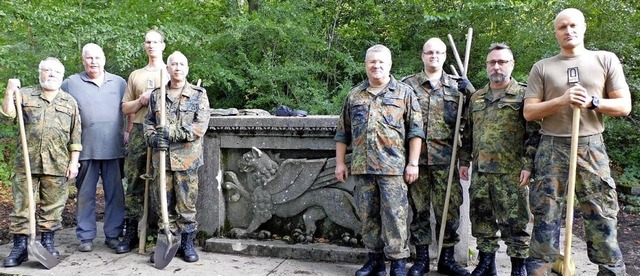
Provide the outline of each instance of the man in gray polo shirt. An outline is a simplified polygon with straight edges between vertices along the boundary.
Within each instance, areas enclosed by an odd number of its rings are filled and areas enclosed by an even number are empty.
[[[82,60],[85,71],[71,76],[62,82],[62,89],[72,95],[79,105],[82,127],[82,142],[83,150],[80,155],[80,167],[76,183],[78,190],[76,216],[77,223],[76,234],[81,243],[77,250],[84,252],[93,251],[93,239],[97,236],[96,225],[96,188],[99,176],[102,180],[105,200],[104,232],[106,237],[105,244],[113,250],[119,242],[118,238],[122,232],[124,219],[124,191],[122,183],[122,164],[125,152],[124,119],[120,104],[126,88],[126,81],[121,77],[104,71],[105,56],[101,47],[97,44],[89,43],[82,48]]]

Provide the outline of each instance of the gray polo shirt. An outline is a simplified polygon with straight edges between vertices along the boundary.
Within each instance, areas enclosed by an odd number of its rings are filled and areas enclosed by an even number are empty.
[[[106,72],[105,73],[104,83],[99,87],[90,80],[85,71],[71,76],[63,81],[61,88],[73,96],[76,100],[79,106],[82,128],[82,143],[83,149],[80,155],[80,160],[103,160],[123,158],[125,154],[124,139],[124,115],[121,109],[121,104],[126,88],[126,82],[122,77]]]

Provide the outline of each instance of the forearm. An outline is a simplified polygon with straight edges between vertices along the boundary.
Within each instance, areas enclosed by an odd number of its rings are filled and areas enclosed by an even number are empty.
[[[16,108],[14,102],[14,94],[9,92],[5,90],[5,96],[3,100],[2,110],[5,116],[12,117],[10,118],[15,118],[16,114]]]
[[[422,138],[418,137],[414,137],[409,140],[409,154],[408,161],[418,161],[419,159],[421,148],[422,142]]]
[[[344,164],[345,162],[345,158],[347,149],[347,145],[345,143],[337,142],[336,143],[336,163],[340,164]]]
[[[561,97],[546,101],[542,101],[539,99],[525,99],[524,110],[524,116],[527,121],[531,121],[540,120],[555,113],[562,107],[568,104],[563,101]]]
[[[80,152],[78,151],[72,151],[70,155],[70,160],[69,164],[78,164],[79,160]]]
[[[133,120],[135,116],[134,114],[130,114],[126,116],[127,122],[125,129],[125,133],[126,132],[130,133],[133,127]]]
[[[140,100],[140,98],[137,99],[132,101],[124,102],[123,102],[121,106],[122,108],[122,112],[127,115],[134,114],[143,107],[143,105]]]
[[[617,98],[613,99],[600,99],[600,106],[596,110],[596,111],[608,116],[617,117],[622,116],[626,116],[630,113],[631,109],[631,103],[630,99],[624,98]]]

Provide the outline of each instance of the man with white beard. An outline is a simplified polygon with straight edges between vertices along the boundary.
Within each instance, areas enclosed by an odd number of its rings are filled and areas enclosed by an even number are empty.
[[[62,212],[68,197],[68,180],[75,178],[78,173],[78,158],[82,149],[81,140],[81,126],[78,105],[74,98],[60,88],[64,74],[64,67],[58,59],[50,57],[41,61],[39,65],[39,73],[40,87],[21,88],[19,79],[9,79],[5,92],[1,115],[12,118],[16,117],[15,96],[20,96],[30,163],[32,181],[40,198],[40,212],[37,218],[37,228],[42,235],[41,242],[48,252],[59,259],[60,254],[54,247],[54,232],[62,227]],[[14,169],[15,174],[12,178],[12,192],[14,208],[10,216],[10,233],[14,234],[12,250],[2,263],[6,267],[18,266],[28,258],[27,246],[29,230],[29,204],[25,164],[22,154],[16,154]]]

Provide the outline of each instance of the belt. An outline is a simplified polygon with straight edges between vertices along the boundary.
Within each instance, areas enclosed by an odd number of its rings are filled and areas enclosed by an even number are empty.
[[[582,136],[578,138],[578,144],[586,144],[595,142],[599,142],[601,143],[603,141],[602,134],[596,134],[594,135],[586,136]],[[571,137],[561,137],[545,135],[542,135],[542,140],[549,141],[554,143],[558,143],[570,145],[571,143]]]

